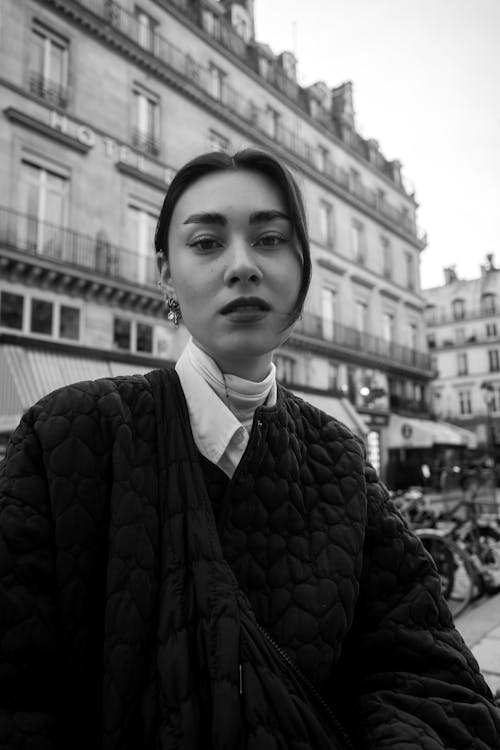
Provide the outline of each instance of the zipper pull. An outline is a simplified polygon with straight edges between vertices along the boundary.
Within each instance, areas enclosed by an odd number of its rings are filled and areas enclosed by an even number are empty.
[[[242,665],[243,664],[239,663],[239,694],[242,695],[243,695],[243,680]]]

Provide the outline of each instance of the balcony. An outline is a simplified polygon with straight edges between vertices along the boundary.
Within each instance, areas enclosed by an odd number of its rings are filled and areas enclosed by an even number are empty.
[[[68,88],[48,79],[40,73],[32,71],[29,77],[29,89],[32,94],[43,99],[54,106],[61,107],[65,107],[68,99]]]
[[[159,155],[160,151],[159,140],[152,134],[147,132],[143,132],[139,130],[134,130],[132,133],[132,145],[138,150],[148,155],[155,157]]]
[[[356,329],[325,319],[320,316],[309,313],[304,313],[301,319],[297,321],[292,336],[298,334],[307,338],[329,344],[362,356],[366,358],[379,358],[387,365],[409,367],[427,371],[431,371],[431,356],[426,352],[421,352]]]
[[[444,324],[459,324],[465,321],[481,320],[487,318],[493,318],[497,319],[499,313],[494,306],[490,304],[480,308],[465,309],[458,312],[439,310],[434,310],[425,314],[425,322],[428,327],[438,326]]]
[[[223,95],[215,91],[210,73],[191,56],[158,33],[155,48],[148,53],[195,86],[203,93],[222,106],[231,114],[241,118],[262,134],[318,172],[319,155],[317,147],[298,136],[294,131],[280,124],[274,134],[270,134],[266,112],[260,109],[248,98],[235,89],[224,84]],[[324,173],[334,185],[363,205],[382,220],[391,222],[393,226],[406,234],[424,248],[427,237],[418,231],[412,219],[387,202],[379,206],[374,193],[359,183],[355,186],[350,185],[343,170],[332,168]],[[75,0],[79,5],[92,13],[108,25],[127,37],[138,47],[139,31],[137,18],[113,0]],[[274,71],[269,81],[290,98],[297,98],[297,102],[307,115],[307,103],[299,97],[300,87],[280,71]],[[167,0],[199,26],[204,24],[193,3],[181,0]],[[243,44],[248,53],[249,48],[227,24],[223,28],[229,27],[231,32],[213,31],[218,40],[233,51],[233,46]],[[242,59],[254,70],[256,66],[247,53]]]
[[[99,232],[94,236],[82,234],[61,226],[41,221],[37,218],[0,207],[0,250],[9,249],[35,257],[42,262],[47,260],[61,264],[62,268],[90,272],[110,280],[153,287],[158,277],[153,247],[148,257],[109,242],[104,233]]]

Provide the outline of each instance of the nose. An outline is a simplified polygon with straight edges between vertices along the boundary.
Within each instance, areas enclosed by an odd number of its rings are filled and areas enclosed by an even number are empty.
[[[224,280],[227,285],[232,286],[239,283],[244,284],[259,284],[263,277],[263,275],[252,247],[247,244],[243,239],[234,239],[227,249],[227,264],[225,269]]]

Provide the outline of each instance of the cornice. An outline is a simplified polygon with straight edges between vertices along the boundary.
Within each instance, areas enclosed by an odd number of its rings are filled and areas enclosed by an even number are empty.
[[[8,107],[3,110],[4,114],[10,121],[39,133],[75,150],[85,155],[90,150],[89,146],[66,134],[41,122],[37,119],[28,115],[13,107]]]

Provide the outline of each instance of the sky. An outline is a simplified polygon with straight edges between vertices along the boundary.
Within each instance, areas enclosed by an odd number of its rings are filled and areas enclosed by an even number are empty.
[[[486,253],[495,253],[496,265],[500,265],[500,0],[255,0],[256,39],[269,45],[277,55],[285,49],[294,51],[298,59],[298,82],[304,87],[321,79],[332,88],[347,80],[353,81],[357,131],[365,138],[376,138],[385,157],[402,161],[405,182],[416,190],[418,225],[428,233],[428,245],[421,255],[421,282],[423,289],[444,284],[443,266],[455,265],[458,276],[464,279],[478,278]]]

